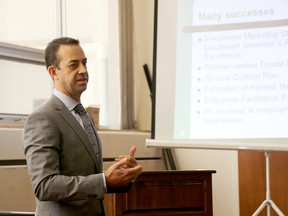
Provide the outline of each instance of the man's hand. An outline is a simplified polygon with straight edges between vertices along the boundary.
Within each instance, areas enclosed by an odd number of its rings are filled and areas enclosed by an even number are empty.
[[[134,157],[136,151],[136,147],[134,145],[130,150],[129,156],[120,156],[114,160],[117,161],[111,166],[108,169],[105,174],[107,187],[116,187],[123,186],[132,181],[136,179],[136,178],[142,171],[142,166],[138,165],[137,166],[137,162]]]
[[[136,147],[134,145],[130,150],[129,155],[132,157],[134,157],[136,151]]]
[[[134,157],[136,151],[136,147],[134,146],[130,149],[129,156],[125,155],[121,155],[114,159],[118,162],[124,158],[127,158],[127,160],[125,164],[124,163],[122,167],[123,169],[130,168],[137,166],[137,162],[135,158]]]

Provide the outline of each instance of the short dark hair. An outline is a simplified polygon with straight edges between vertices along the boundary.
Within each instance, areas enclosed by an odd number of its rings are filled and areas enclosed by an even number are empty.
[[[68,37],[60,37],[53,40],[49,43],[48,44],[45,50],[45,60],[46,68],[48,69],[49,66],[54,65],[55,65],[57,68],[59,63],[57,57],[57,53],[60,46],[61,45],[79,45],[80,43],[81,42],[77,39],[72,38]]]

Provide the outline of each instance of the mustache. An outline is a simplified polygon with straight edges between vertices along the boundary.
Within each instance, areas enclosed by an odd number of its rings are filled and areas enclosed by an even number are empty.
[[[78,74],[78,77],[77,75],[76,80],[88,80],[89,78],[88,74]]]
[[[81,77],[76,79],[76,81],[87,81],[87,83],[89,79],[86,75],[86,77]]]

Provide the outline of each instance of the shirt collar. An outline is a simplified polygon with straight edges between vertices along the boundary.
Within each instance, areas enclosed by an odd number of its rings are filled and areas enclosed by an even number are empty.
[[[53,92],[54,95],[61,100],[70,111],[71,111],[75,108],[74,107],[79,103],[76,101],[72,98],[65,94],[61,92],[56,89],[54,89]]]

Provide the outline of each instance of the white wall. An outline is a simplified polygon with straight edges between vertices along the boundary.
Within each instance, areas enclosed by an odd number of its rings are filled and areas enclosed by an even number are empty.
[[[151,130],[151,121],[152,105],[151,101],[150,92],[146,79],[143,67],[144,64],[147,64],[150,70],[151,76],[152,76],[153,49],[153,33],[154,11],[154,0],[139,0],[133,1],[134,17],[134,69],[134,78],[135,84],[134,88],[135,92],[135,111],[136,125],[138,129],[145,130]]]
[[[178,166],[180,170],[203,169],[216,170],[216,173],[212,175],[213,193],[213,216],[239,216],[239,203],[238,180],[238,155],[236,151],[211,150],[187,149],[175,149],[175,154]],[[153,38],[154,0],[139,0],[133,1],[134,9],[135,45],[135,57],[134,55],[135,75],[136,117],[138,125],[138,129],[150,129],[151,123],[151,102],[148,87],[144,75],[142,64],[148,63],[152,71],[153,49]]]

